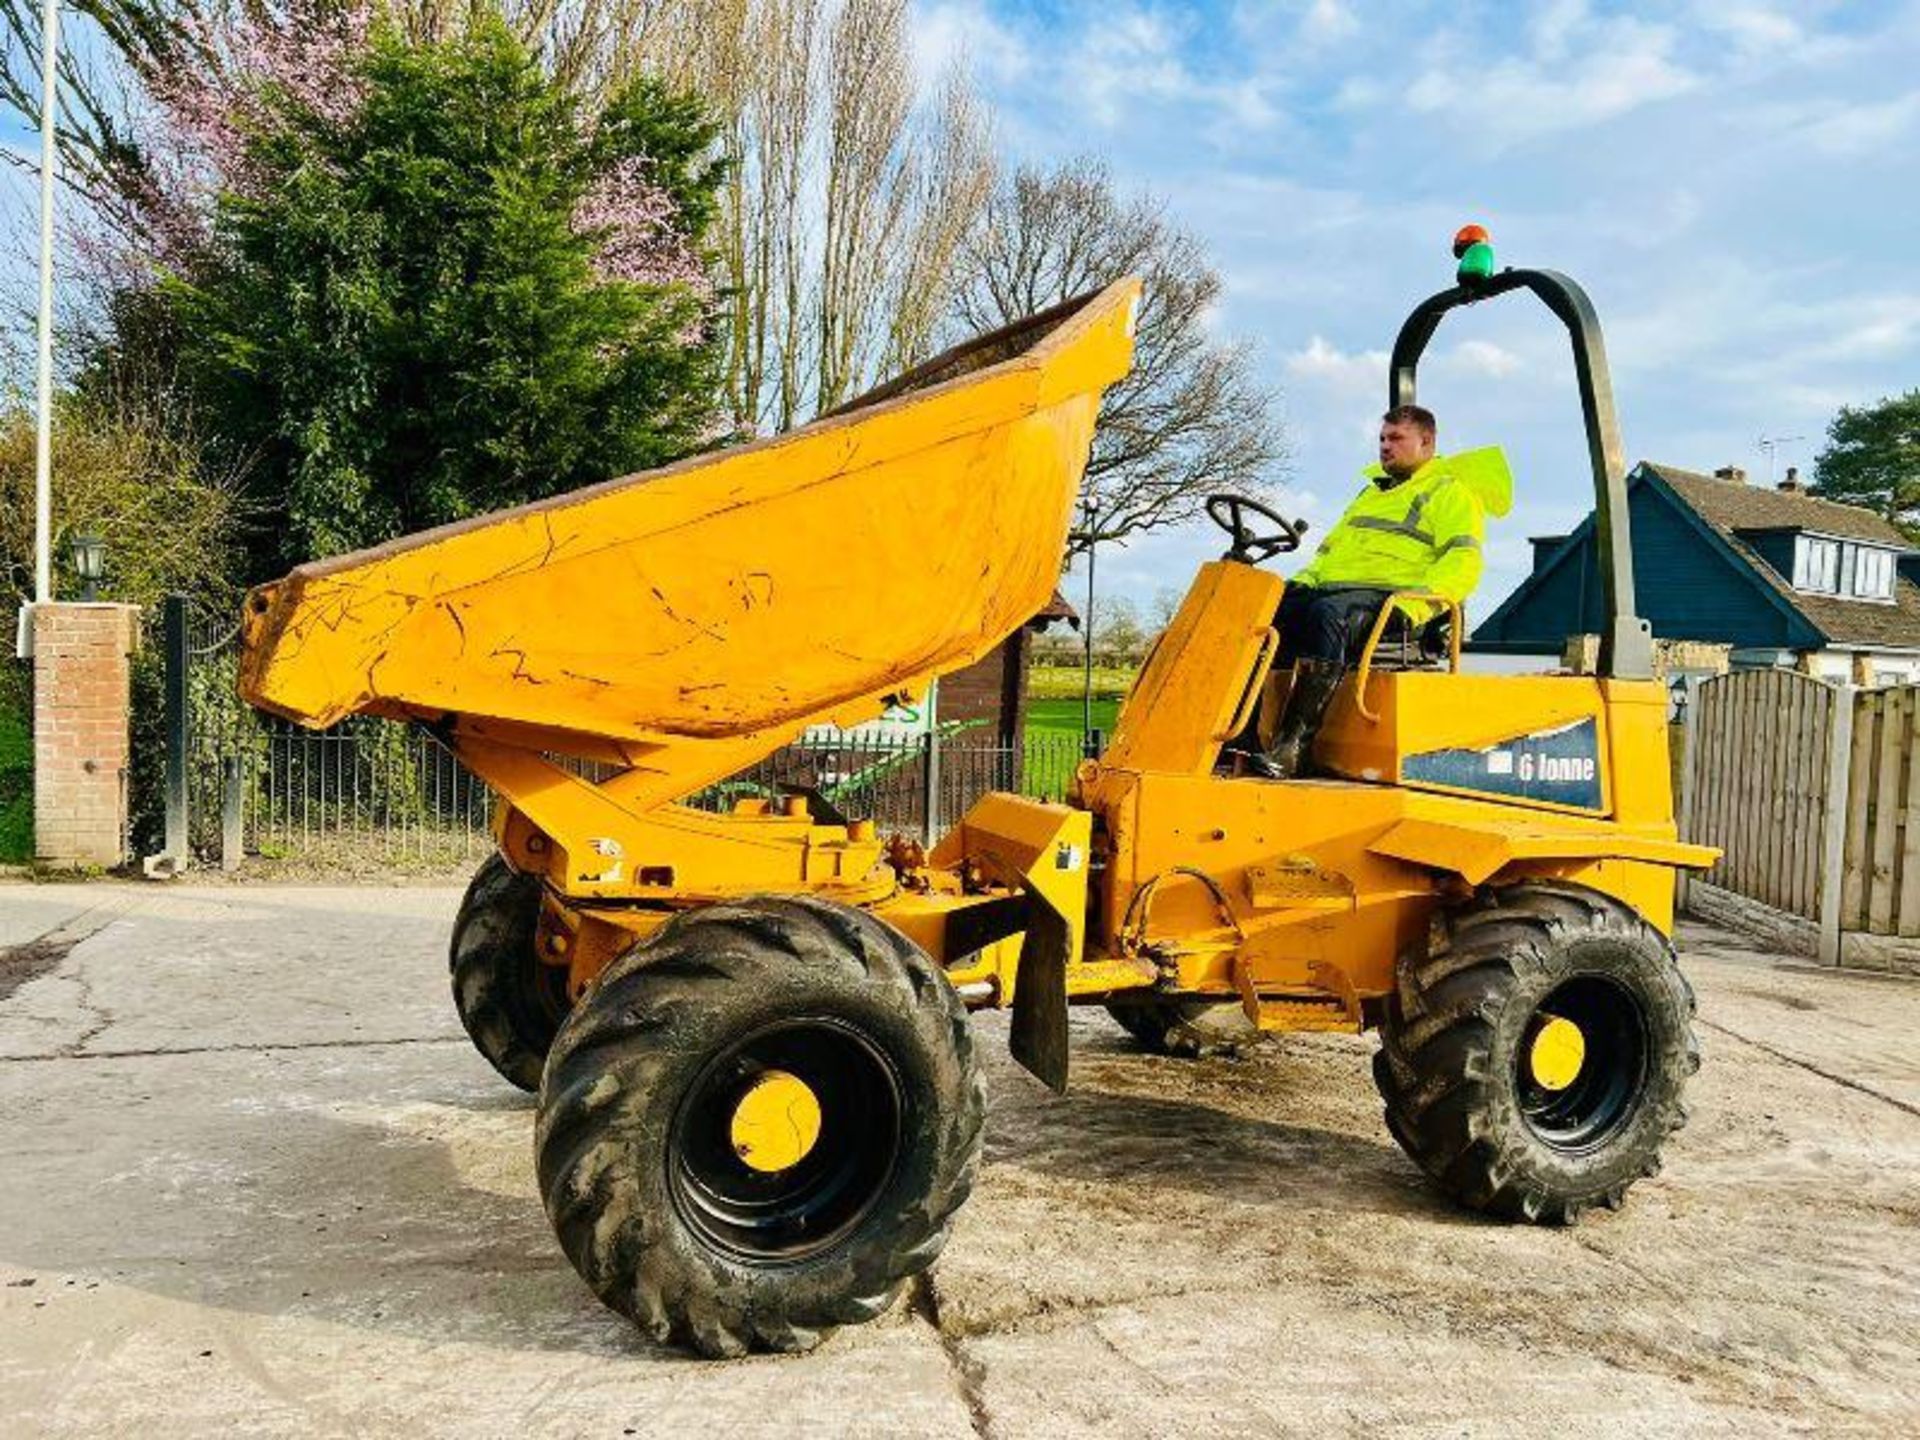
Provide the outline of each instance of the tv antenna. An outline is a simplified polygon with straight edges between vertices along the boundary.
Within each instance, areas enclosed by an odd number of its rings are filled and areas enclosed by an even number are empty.
[[[1767,455],[1769,464],[1768,483],[1771,488],[1775,482],[1775,464],[1778,452],[1783,447],[1797,443],[1805,439],[1805,435],[1788,435],[1790,436],[1759,437],[1757,445]]]

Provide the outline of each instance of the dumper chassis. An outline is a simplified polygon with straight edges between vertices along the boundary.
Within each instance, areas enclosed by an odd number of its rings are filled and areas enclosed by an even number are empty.
[[[1598,675],[1487,677],[1460,671],[1458,611],[1441,669],[1395,669],[1377,633],[1336,700],[1305,781],[1234,776],[1221,746],[1285,698],[1271,623],[1283,585],[1257,562],[1299,546],[1299,528],[1251,502],[1222,497],[1228,553],[1204,567],[1138,676],[1105,755],[1082,763],[1065,804],[992,793],[925,851],[801,793],[744,801],[717,815],[682,802],[820,722],[857,723],[986,652],[1043,605],[1054,582],[1101,392],[1128,367],[1138,284],[1126,281],[965,345],[793,434],[311,566],[249,596],[241,687],[253,703],[316,726],[359,711],[419,721],[495,789],[498,853],[473,879],[450,953],[457,1008],[478,1049],[509,1081],[536,1092],[540,1195],[567,1257],[600,1298],[651,1336],[716,1355],[809,1348],[835,1328],[879,1315],[938,1254],[976,1175],[986,1107],[968,1009],[1010,1008],[1012,1053],[1044,1084],[1067,1087],[1067,1005],[1100,1004],[1149,1047],[1198,1053],[1288,1031],[1382,1031],[1375,1071],[1391,1135],[1440,1188],[1468,1207],[1525,1221],[1570,1222],[1654,1172],[1699,1056],[1670,935],[1675,871],[1715,855],[1675,838],[1666,752],[1666,699],[1634,601],[1622,458],[1598,322],[1582,290],[1564,275],[1464,265],[1458,283],[1415,308],[1394,345],[1389,402],[1411,402],[1419,357],[1445,314],[1519,289],[1535,293],[1569,328],[1593,466],[1606,621]]]

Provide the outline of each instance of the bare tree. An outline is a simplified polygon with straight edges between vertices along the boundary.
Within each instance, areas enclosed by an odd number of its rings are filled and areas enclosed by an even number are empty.
[[[988,201],[995,175],[990,129],[961,64],[923,92],[911,61],[908,0],[574,0],[501,0],[524,34],[537,39],[554,70],[582,89],[619,85],[642,69],[693,88],[720,111],[729,173],[718,261],[729,297],[727,377],[731,406],[740,430],[783,429],[930,355],[949,310],[959,249]],[[403,5],[454,16],[463,0],[395,0]]]
[[[1255,379],[1246,345],[1216,341],[1206,322],[1222,284],[1199,241],[1169,222],[1160,203],[1149,197],[1122,198],[1103,163],[1082,158],[1047,172],[1023,166],[995,190],[982,223],[961,247],[962,274],[953,312],[956,329],[988,329],[1133,273],[1147,285],[1137,327],[1135,369],[1107,393],[1085,483],[1095,507],[1073,539],[1069,553],[1134,533],[1183,523],[1198,514],[1207,494],[1223,491],[1268,495],[1277,484],[1287,453],[1270,392]]]
[[[690,85],[721,111],[730,176],[719,261],[731,302],[727,375],[732,408],[741,430],[785,429],[815,411],[830,409],[881,378],[927,358],[951,305],[956,261],[992,190],[995,173],[990,129],[961,65],[925,94],[918,84],[909,47],[907,0],[607,0],[598,56],[583,57],[580,25],[552,44],[571,72],[613,83],[637,66]]]
[[[1132,600],[1124,595],[1116,595],[1100,600],[1089,642],[1095,654],[1097,663],[1122,664],[1136,664],[1144,652],[1149,635]]]
[[[86,19],[78,26],[66,21],[58,57],[59,101],[56,125],[64,185],[95,204],[110,196],[113,168],[125,164],[136,141],[129,115],[128,72],[148,73],[191,53],[208,9],[200,0],[81,0],[67,8]],[[35,0],[0,0],[0,111],[13,111],[25,125],[38,126],[41,101],[42,12]],[[7,149],[5,159],[24,169],[38,169],[38,146]]]
[[[923,153],[915,175],[916,191],[910,212],[914,216],[891,276],[891,293],[885,308],[888,330],[879,370],[883,374],[899,373],[931,354],[953,290],[962,247],[981,219],[992,192],[996,171],[990,127],[964,71],[954,70],[945,77],[938,96],[932,144]]]

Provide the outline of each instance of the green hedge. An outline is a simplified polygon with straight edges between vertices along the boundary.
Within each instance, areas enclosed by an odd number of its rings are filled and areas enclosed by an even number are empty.
[[[31,711],[26,673],[22,667],[10,666],[0,671],[0,863],[25,863],[31,860],[33,852]]]

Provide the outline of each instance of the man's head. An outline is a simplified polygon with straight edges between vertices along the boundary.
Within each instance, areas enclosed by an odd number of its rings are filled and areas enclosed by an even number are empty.
[[[1379,438],[1379,462],[1383,470],[1396,479],[1405,479],[1435,455],[1436,423],[1433,413],[1418,405],[1403,405],[1392,408],[1383,416]]]

